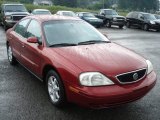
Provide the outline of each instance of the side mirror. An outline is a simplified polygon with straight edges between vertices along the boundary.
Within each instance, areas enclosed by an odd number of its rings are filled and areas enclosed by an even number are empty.
[[[32,10],[27,11],[30,13],[32,13]]]
[[[142,16],[141,15],[140,19],[144,20],[144,17]]]
[[[103,16],[106,16],[104,15],[106,14],[102,13]]]
[[[27,42],[32,43],[38,43],[38,38],[34,37],[29,37],[27,40]]]

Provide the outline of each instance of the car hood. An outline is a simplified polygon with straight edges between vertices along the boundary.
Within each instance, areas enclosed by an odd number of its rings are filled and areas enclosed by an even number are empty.
[[[145,59],[132,51],[117,44],[113,43],[103,43],[105,44],[100,44],[84,45],[68,47],[54,48],[52,50],[62,56],[70,62],[82,70],[82,72],[93,71],[98,71],[109,76],[109,75],[114,76],[123,73],[136,70],[139,69],[146,68],[147,66]]]
[[[5,12],[5,15],[29,15],[29,13],[27,12]]]
[[[112,17],[110,18],[114,17],[121,18],[126,18],[124,16],[116,15],[105,15],[108,17]]]
[[[101,20],[99,18],[93,17],[84,17],[85,20]]]
[[[153,21],[160,24],[160,19],[158,19],[156,20]]]

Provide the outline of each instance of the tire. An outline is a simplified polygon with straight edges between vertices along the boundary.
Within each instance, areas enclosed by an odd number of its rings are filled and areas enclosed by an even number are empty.
[[[65,105],[66,101],[64,86],[59,76],[54,70],[50,70],[47,74],[46,79],[46,86],[49,98],[52,104],[57,107],[63,107]]]
[[[17,63],[16,59],[13,55],[12,49],[10,45],[8,43],[7,48],[7,52],[8,60],[11,65],[16,65]]]
[[[121,25],[119,27],[120,29],[124,29],[122,28],[125,26]]]
[[[109,28],[111,28],[111,23],[108,19],[106,22],[106,26]]]
[[[143,27],[144,30],[147,31],[149,30],[149,25],[147,24],[146,23]]]
[[[126,24],[127,28],[130,28],[131,24],[130,26],[130,22],[127,22]]]
[[[5,23],[4,25],[4,30],[7,31],[8,29],[7,25]]]

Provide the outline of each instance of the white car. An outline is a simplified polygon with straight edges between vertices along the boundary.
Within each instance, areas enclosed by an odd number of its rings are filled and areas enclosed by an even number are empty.
[[[72,11],[57,11],[57,13],[55,14],[62,16],[68,16],[73,17],[77,17],[75,13]]]
[[[31,14],[36,15],[50,15],[51,13],[49,10],[45,9],[34,9]]]

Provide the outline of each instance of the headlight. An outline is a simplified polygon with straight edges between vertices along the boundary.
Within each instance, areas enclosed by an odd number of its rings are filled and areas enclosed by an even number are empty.
[[[102,74],[98,72],[88,72],[80,74],[79,78],[81,85],[88,86],[100,86],[109,85],[113,85],[114,83],[109,79]]]
[[[147,70],[147,74],[151,73],[153,71],[153,67],[152,63],[148,60],[146,60],[148,66]]]
[[[117,18],[113,18],[113,21],[117,21]]]
[[[7,20],[11,20],[11,16],[6,16],[5,19]]]
[[[155,22],[154,21],[150,21],[151,24],[155,24]]]

